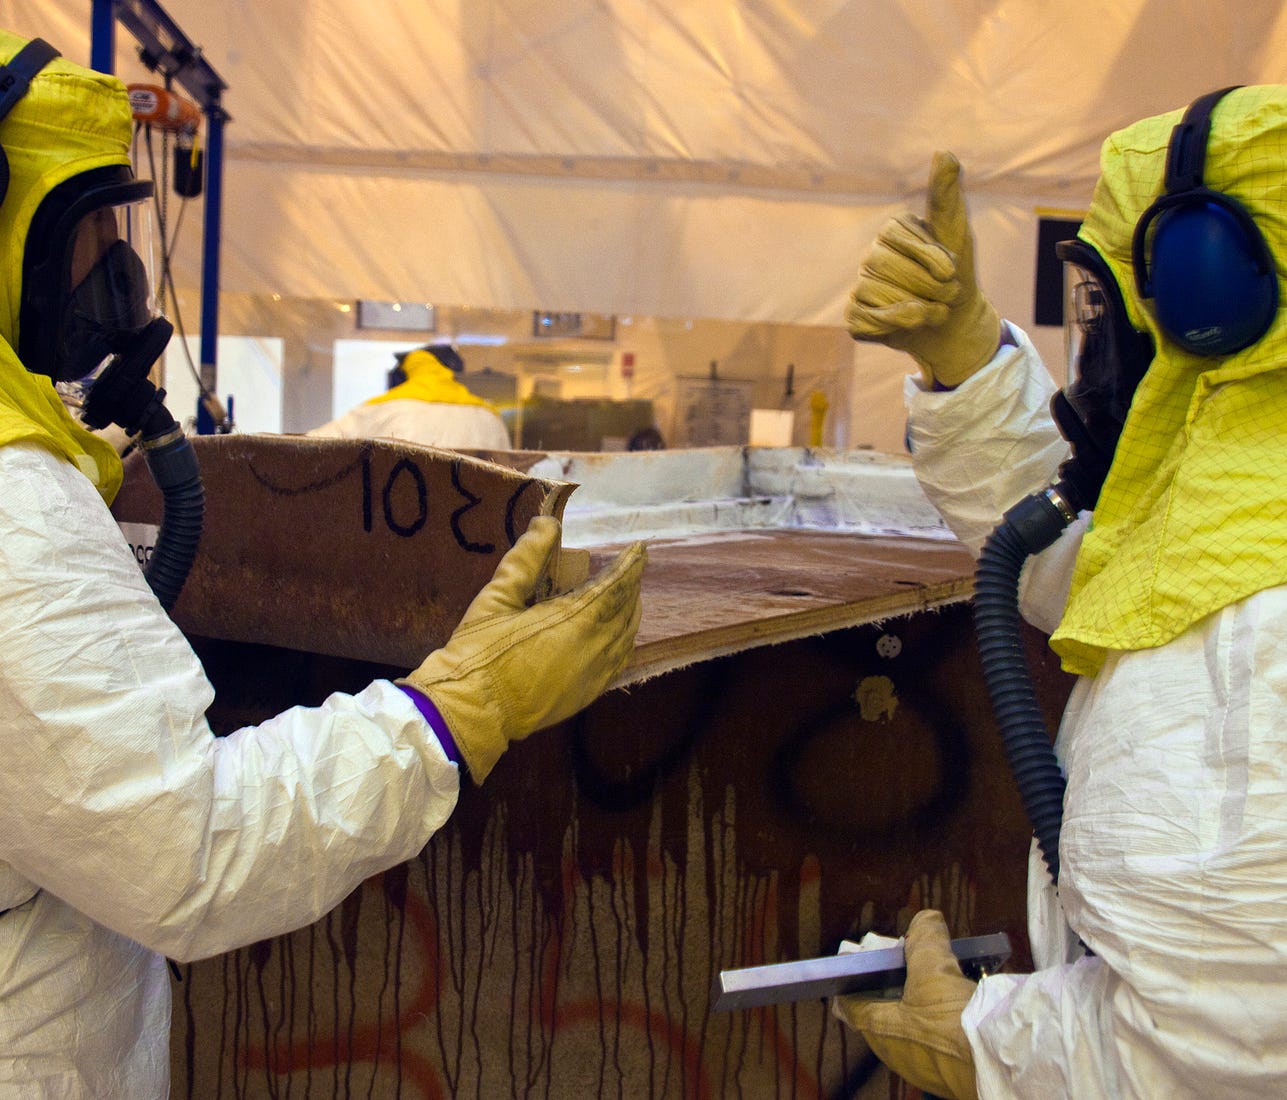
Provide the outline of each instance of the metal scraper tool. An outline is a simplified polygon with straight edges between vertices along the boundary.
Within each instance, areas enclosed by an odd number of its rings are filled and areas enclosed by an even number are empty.
[[[899,996],[906,977],[903,945],[893,946],[775,964],[721,971],[714,986],[713,1009],[723,1011],[846,994],[862,994],[876,998],[894,998]],[[1010,939],[1004,932],[952,940],[951,947],[967,977],[976,978],[999,969],[1011,955]]]

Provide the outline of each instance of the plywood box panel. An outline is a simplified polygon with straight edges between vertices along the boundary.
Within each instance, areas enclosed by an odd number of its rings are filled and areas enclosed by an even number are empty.
[[[418,858],[368,883],[326,919],[295,934],[186,968],[177,992],[173,1094],[188,1097],[354,1096],[393,1097],[888,1097],[890,1084],[858,1039],[834,1021],[821,1002],[734,1013],[710,1012],[710,986],[719,969],[832,952],[841,938],[872,930],[893,934],[924,904],[943,908],[955,935],[1007,930],[1017,946],[1015,966],[1025,965],[1024,878],[1029,834],[982,694],[967,605],[961,603],[702,662],[605,695],[583,715],[511,748],[483,788],[467,788],[451,820]],[[220,644],[202,646],[222,697],[256,697],[260,709],[275,710],[287,690],[317,693],[347,678],[357,685],[378,670],[290,653],[275,671],[272,653]],[[1054,719],[1066,684],[1032,637],[1041,695]],[[247,685],[252,667],[266,683]]]

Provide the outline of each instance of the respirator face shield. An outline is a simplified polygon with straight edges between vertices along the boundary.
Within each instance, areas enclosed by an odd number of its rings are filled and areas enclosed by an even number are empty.
[[[1092,476],[1102,483],[1138,385],[1155,356],[1152,338],[1132,326],[1118,284],[1098,251],[1079,239],[1057,243],[1055,251],[1064,264],[1064,316],[1067,380],[1051,407],[1058,426]]]
[[[152,288],[159,240],[153,229],[151,181],[135,181],[126,166],[96,170],[62,184],[49,194],[34,216],[25,254],[18,352],[29,370],[50,376],[56,384],[85,388],[106,365],[133,349],[161,318]]]

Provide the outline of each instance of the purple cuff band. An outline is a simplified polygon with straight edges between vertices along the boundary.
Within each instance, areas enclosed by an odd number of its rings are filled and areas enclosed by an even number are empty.
[[[463,770],[467,770],[465,763],[449,727],[436,706],[428,696],[409,685],[399,683],[397,685],[414,704],[435,735],[448,759]]]

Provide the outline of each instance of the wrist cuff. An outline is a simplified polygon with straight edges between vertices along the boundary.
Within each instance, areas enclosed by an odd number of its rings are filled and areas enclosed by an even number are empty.
[[[466,765],[448,725],[436,706],[429,697],[417,689],[407,684],[397,682],[396,686],[408,696],[431,729],[447,757],[463,771],[467,771]]]
[[[999,327],[999,339],[990,362],[1006,347],[1019,347],[1019,343],[1008,321],[1001,319]],[[930,389],[934,392],[949,392],[954,390],[971,376],[949,385],[941,382],[933,377]]]

